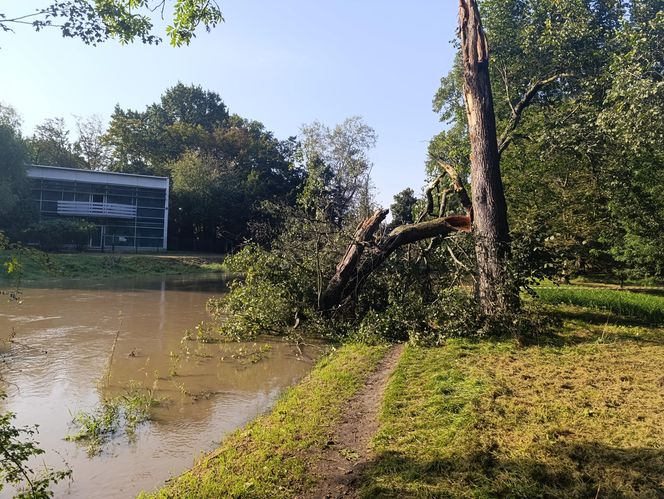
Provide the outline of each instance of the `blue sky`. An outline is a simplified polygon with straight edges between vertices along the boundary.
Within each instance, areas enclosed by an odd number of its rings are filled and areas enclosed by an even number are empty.
[[[440,78],[450,69],[454,53],[449,41],[454,37],[457,9],[455,0],[420,0],[409,2],[388,0],[224,0],[219,2],[226,21],[209,34],[202,31],[189,47],[120,45],[113,41],[92,48],[75,39],[63,39],[57,31],[35,33],[28,28],[18,28],[14,34],[0,33],[0,102],[14,106],[23,117],[24,133],[31,134],[34,126],[49,117],[62,116],[73,126],[73,115],[99,114],[105,122],[117,102],[124,108],[140,109],[157,100],[164,90],[178,82],[193,83],[219,93],[232,112],[263,122],[279,139],[297,134],[299,127],[316,119],[330,126],[351,115],[361,115],[377,132],[379,140],[371,155],[375,165],[372,173],[379,202],[389,206],[392,196],[407,186],[419,191],[424,180],[424,162],[429,139],[444,127],[430,108]],[[24,14],[47,1],[3,2],[6,14]]]

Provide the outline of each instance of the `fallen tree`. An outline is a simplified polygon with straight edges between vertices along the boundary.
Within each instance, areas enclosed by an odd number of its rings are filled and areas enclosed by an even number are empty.
[[[437,177],[426,190],[427,205],[416,223],[399,226],[383,237],[375,237],[390,210],[378,210],[359,224],[352,240],[336,268],[335,272],[320,297],[318,306],[321,311],[330,311],[343,305],[356,296],[372,272],[376,269],[400,247],[427,239],[439,237],[443,238],[459,232],[472,232],[472,204],[458,173],[451,165],[441,163],[450,180],[452,190],[458,195],[460,203],[465,211],[464,215],[456,214],[445,216],[449,189],[440,190],[444,175]],[[436,219],[424,220],[434,214],[433,190],[438,188],[440,201]]]

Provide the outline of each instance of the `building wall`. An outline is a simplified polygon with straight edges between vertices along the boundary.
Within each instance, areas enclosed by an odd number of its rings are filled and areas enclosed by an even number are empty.
[[[168,180],[156,177],[148,177],[98,172],[90,172],[52,167],[31,167],[28,172],[31,179],[31,197],[42,218],[68,217],[81,218],[93,222],[97,227],[90,240],[90,249],[126,250],[143,249],[166,249],[164,236],[167,230],[168,206]],[[101,212],[97,215],[93,214],[81,215],[86,210]],[[65,207],[73,213],[69,215],[64,215]],[[112,216],[123,211],[123,216]]]

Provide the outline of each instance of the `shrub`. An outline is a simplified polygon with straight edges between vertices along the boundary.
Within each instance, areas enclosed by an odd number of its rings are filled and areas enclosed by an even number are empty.
[[[48,219],[33,224],[23,231],[22,237],[25,243],[32,244],[36,244],[40,249],[50,251],[62,249],[68,245],[73,245],[77,249],[81,249],[88,244],[90,235],[96,226],[92,223],[78,219]]]

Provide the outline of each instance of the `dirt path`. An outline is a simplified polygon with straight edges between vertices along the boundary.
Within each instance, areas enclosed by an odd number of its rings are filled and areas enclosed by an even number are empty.
[[[313,492],[305,497],[330,499],[358,497],[357,488],[361,472],[372,457],[369,445],[379,426],[378,417],[381,403],[389,377],[395,368],[405,345],[397,345],[392,348],[381,361],[375,370],[369,377],[364,387],[350,400],[343,413],[341,422],[337,428],[328,448],[324,450],[314,472],[322,480]]]

